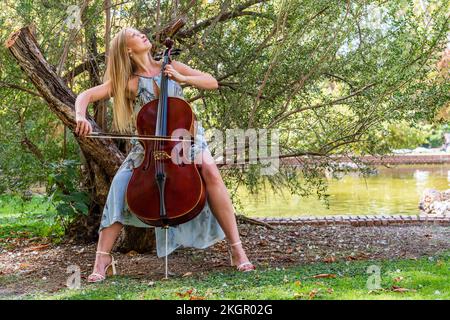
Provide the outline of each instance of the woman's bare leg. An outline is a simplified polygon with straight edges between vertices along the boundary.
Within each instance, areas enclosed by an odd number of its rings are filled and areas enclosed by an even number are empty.
[[[122,229],[122,223],[117,222],[112,224],[112,225],[101,230],[99,237],[99,240],[97,246],[97,251],[106,252],[111,252],[113,246]],[[94,266],[93,273],[98,273],[104,275],[104,270],[107,265],[111,263],[111,256],[103,254],[96,254],[96,258]]]
[[[201,174],[205,181],[208,197],[208,201],[215,216],[223,230],[228,240],[229,244],[238,243],[240,239],[234,212],[234,208],[231,201],[230,196],[213,158],[208,150],[204,150],[201,155],[202,156],[201,165]],[[233,257],[233,262],[238,265],[249,261],[243,248],[243,246],[232,246],[231,250]]]

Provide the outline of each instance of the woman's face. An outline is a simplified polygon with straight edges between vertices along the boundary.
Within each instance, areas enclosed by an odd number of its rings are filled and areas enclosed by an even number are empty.
[[[137,30],[133,28],[128,28],[126,33],[127,35],[127,45],[130,50],[132,51],[128,52],[132,54],[137,54],[148,51],[152,46],[150,42],[144,34]]]

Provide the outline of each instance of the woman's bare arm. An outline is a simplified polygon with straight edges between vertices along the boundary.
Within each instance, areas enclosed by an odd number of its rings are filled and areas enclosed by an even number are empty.
[[[76,135],[77,134],[83,135],[88,134],[92,131],[92,126],[86,118],[86,111],[89,104],[96,101],[106,99],[112,97],[111,90],[111,86],[109,80],[103,84],[93,87],[84,91],[77,96],[75,104],[75,114],[77,125],[75,131]]]
[[[181,76],[180,82],[182,82],[196,87],[201,89],[212,90],[219,88],[218,82],[213,76],[208,73],[202,72],[192,68],[181,62],[172,60],[171,64],[173,67]]]
[[[111,83],[108,79],[108,81],[100,85],[91,88],[86,90],[79,94],[75,103],[75,111],[77,116],[86,117],[86,110],[89,104],[96,101],[106,99],[111,97],[112,95],[110,94],[111,90]]]

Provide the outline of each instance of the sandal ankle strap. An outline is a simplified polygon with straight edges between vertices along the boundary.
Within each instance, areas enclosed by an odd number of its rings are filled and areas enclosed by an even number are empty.
[[[107,252],[100,251],[96,251],[96,253],[102,254],[111,255],[111,253]]]
[[[231,244],[230,243],[230,247],[233,247],[241,244],[243,242],[239,241],[238,242]]]

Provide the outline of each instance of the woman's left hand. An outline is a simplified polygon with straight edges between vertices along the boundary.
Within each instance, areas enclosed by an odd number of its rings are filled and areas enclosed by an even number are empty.
[[[164,71],[164,74],[169,76],[169,78],[173,80],[182,83],[180,82],[185,82],[185,76],[181,74],[173,68],[173,66],[169,64],[167,64]]]

